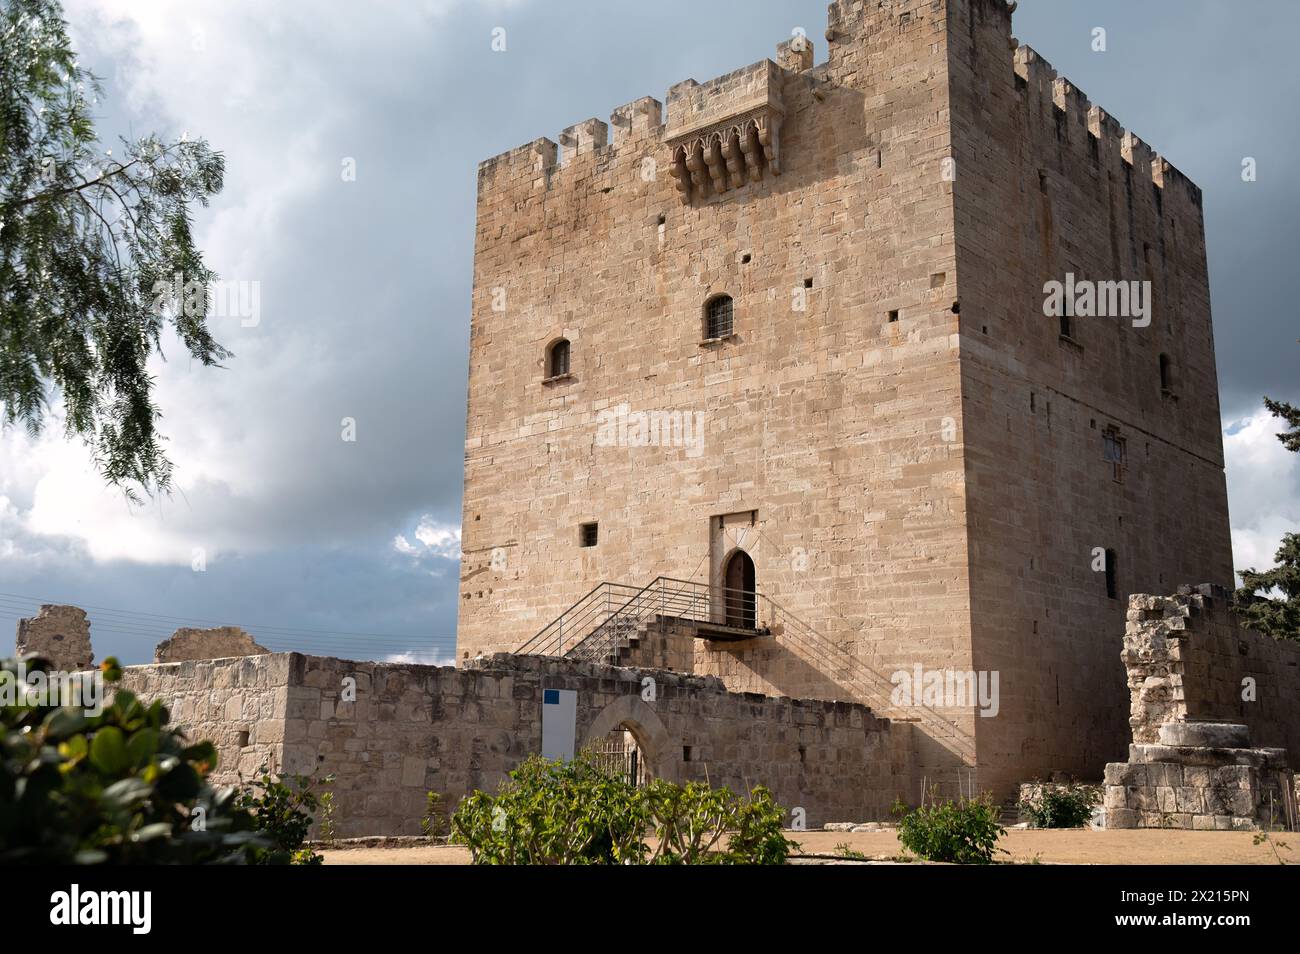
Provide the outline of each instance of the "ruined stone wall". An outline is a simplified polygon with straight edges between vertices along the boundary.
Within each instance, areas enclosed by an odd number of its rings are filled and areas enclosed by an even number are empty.
[[[268,649],[260,645],[244,630],[234,625],[202,629],[186,628],[178,629],[173,635],[156,646],[154,663],[176,662],[193,659],[211,659],[269,653]]]
[[[1137,594],[1130,598],[1122,658],[1127,669],[1131,703],[1132,740],[1127,761],[1109,763],[1105,770],[1105,823],[1108,828],[1171,827],[1206,830],[1296,829],[1300,824],[1293,771],[1300,762],[1300,707],[1300,644],[1281,641],[1241,628],[1228,610],[1228,590],[1207,584],[1181,587],[1173,597]]]
[[[1001,714],[977,723],[979,755],[996,790],[1059,770],[1097,778],[1104,762],[1122,757],[1126,745],[1124,671],[1113,649],[1131,592],[1161,592],[1185,578],[1231,583],[1232,570],[1200,191],[1026,47],[1016,47],[1003,0],[954,0],[949,5],[951,109],[966,501],[970,536],[971,624],[976,668],[1001,672]],[[1154,312],[1146,328],[1118,318],[1074,317],[1069,336],[1043,311],[1045,282],[1065,280],[1067,271],[1084,280],[1151,280]],[[1105,458],[1105,432],[1112,427],[1126,447],[1120,476]],[[1115,551],[1116,597],[1108,597],[1105,572],[1094,567],[1098,550]],[[1160,354],[1170,357],[1170,387],[1161,387]]]
[[[83,609],[70,605],[43,604],[35,617],[19,619],[16,633],[16,655],[37,654],[49,660],[55,669],[72,672],[90,668],[94,658],[90,637],[90,624]]]
[[[796,696],[819,684],[818,696],[876,703],[842,675],[844,657],[881,675],[913,667],[970,669],[970,661],[951,194],[940,163],[948,153],[945,3],[926,0],[847,2],[832,4],[827,62],[811,69],[785,45],[780,67],[764,61],[710,81],[680,83],[668,90],[666,123],[660,102],[645,97],[614,111],[612,142],[605,124],[592,119],[563,131],[560,145],[541,139],[480,165],[471,341],[458,651],[463,656],[515,648],[603,579],[642,586],[659,575],[716,583],[726,555],[742,548],[756,561],[757,589],[813,628],[820,648],[789,644],[754,678],[765,692]],[[671,169],[673,135],[754,103],[755,95],[781,99],[780,168],[725,192],[683,201]],[[601,414],[628,411],[702,413],[702,447],[601,442]],[[734,298],[734,334],[720,341],[704,341],[704,304],[719,292]],[[572,342],[570,374],[555,380],[543,365],[547,346],[561,337]],[[579,524],[598,522],[598,545],[581,547]],[[695,659],[698,673],[729,662],[717,653]],[[945,747],[939,753],[951,768],[964,760]],[[969,711],[950,716],[971,735]]]
[[[1229,610],[1227,589],[1206,585],[1196,587],[1184,586],[1173,596],[1137,594],[1130,597],[1123,658],[1127,669],[1131,702],[1129,722],[1134,743],[1155,744],[1162,724],[1179,721],[1228,721],[1248,725],[1253,745],[1286,749],[1290,766],[1300,769],[1300,643],[1281,641],[1241,627]]]

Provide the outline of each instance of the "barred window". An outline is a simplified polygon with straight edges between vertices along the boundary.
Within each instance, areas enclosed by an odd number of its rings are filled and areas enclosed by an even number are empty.
[[[550,346],[547,363],[547,377],[553,377],[568,374],[570,369],[570,342],[566,339],[559,339]]]
[[[709,300],[706,305],[706,322],[705,335],[706,339],[716,339],[728,337],[732,334],[733,324],[733,301],[731,297],[726,295],[719,295]]]

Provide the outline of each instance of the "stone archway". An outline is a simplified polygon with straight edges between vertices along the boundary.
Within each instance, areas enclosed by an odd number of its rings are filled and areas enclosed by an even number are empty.
[[[723,600],[726,625],[748,629],[756,629],[756,583],[755,566],[753,560],[745,550],[738,548],[725,559],[723,571]]]
[[[614,700],[599,713],[587,728],[583,736],[582,746],[601,739],[617,729],[623,728],[631,732],[644,755],[646,775],[677,783],[680,773],[680,753],[659,716],[648,704],[635,695],[626,695]]]

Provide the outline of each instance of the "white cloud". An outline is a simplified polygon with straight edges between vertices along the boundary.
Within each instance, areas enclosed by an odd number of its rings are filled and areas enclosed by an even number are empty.
[[[447,666],[455,666],[455,654],[431,650],[429,651],[413,651],[388,655],[384,657],[382,661],[388,663],[416,665]]]
[[[1274,554],[1284,533],[1300,531],[1300,455],[1287,451],[1277,439],[1276,434],[1283,429],[1283,423],[1262,409],[1252,415],[1227,423],[1224,429],[1224,445],[1232,531],[1234,565],[1239,570],[1245,568],[1265,569],[1273,565]]]
[[[399,553],[418,559],[426,557],[455,561],[460,559],[461,530],[457,526],[439,523],[430,516],[425,514],[420,520],[412,534],[416,542],[412,543],[405,535],[398,534],[392,542],[393,549]]]

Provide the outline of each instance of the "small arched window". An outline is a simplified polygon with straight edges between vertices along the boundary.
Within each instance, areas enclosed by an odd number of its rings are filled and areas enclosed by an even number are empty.
[[[571,349],[570,342],[566,339],[561,338],[552,343],[548,349],[546,361],[546,378],[553,378],[569,374],[570,370],[570,357]]]
[[[1160,385],[1162,392],[1171,392],[1173,388],[1173,380],[1171,360],[1168,354],[1162,353],[1159,356],[1159,363]]]
[[[733,331],[733,301],[731,297],[725,294],[716,296],[708,300],[705,309],[705,338],[711,340],[729,337]]]

